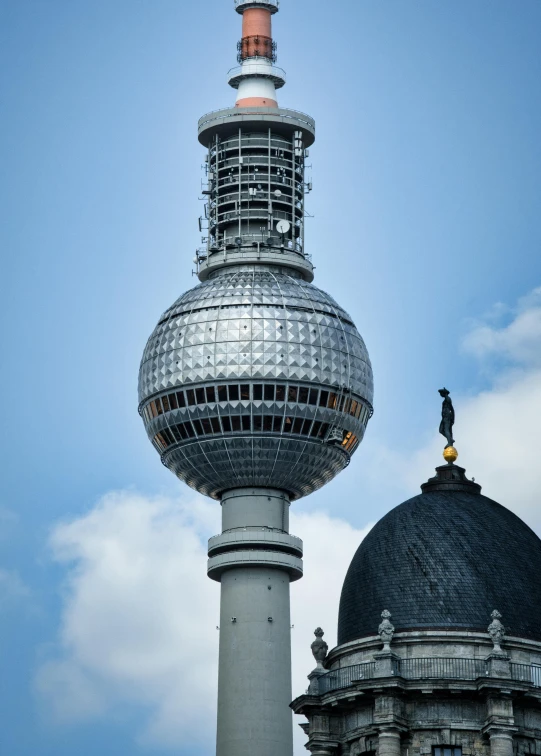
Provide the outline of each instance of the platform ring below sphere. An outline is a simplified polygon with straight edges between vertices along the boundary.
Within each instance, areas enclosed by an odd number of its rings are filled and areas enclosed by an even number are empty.
[[[140,407],[149,437],[162,456],[163,463],[176,475],[198,491],[217,499],[224,490],[244,486],[269,486],[286,490],[295,499],[323,486],[348,464],[351,455],[361,440],[371,412],[373,393],[372,371],[367,350],[349,315],[326,293],[284,269],[246,266],[222,270],[180,297],[163,315],[147,344],[141,363],[139,382]],[[225,386],[239,386],[248,393],[236,396],[218,394]]]

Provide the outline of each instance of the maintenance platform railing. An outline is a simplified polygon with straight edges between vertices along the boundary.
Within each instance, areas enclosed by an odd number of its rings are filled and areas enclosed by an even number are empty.
[[[279,0],[235,0],[235,5],[237,12],[242,12],[245,8],[257,6],[263,7],[273,13],[277,12],[279,8],[280,2]]]

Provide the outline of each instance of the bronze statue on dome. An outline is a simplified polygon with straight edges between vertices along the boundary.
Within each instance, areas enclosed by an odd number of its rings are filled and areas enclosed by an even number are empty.
[[[442,410],[442,418],[439,429],[439,433],[447,439],[447,444],[446,448],[454,445],[453,431],[453,427],[455,420],[455,414],[453,404],[450,396],[450,392],[445,388],[439,390],[439,394],[443,397]]]
[[[455,413],[449,390],[445,388],[439,390],[440,397],[443,397],[442,410],[442,417],[439,429],[440,434],[446,438],[447,444],[444,449],[443,455],[448,464],[452,465],[458,457],[458,453],[454,447],[453,428],[455,420]]]

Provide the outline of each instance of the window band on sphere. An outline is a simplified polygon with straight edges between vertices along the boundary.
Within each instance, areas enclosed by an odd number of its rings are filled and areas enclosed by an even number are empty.
[[[263,401],[296,403],[330,409],[354,417],[365,425],[373,413],[372,406],[360,397],[348,395],[337,387],[312,388],[290,384],[271,384],[267,383],[239,384],[235,383],[201,388],[191,388],[175,391],[154,399],[146,404],[140,411],[147,423],[156,417],[172,410],[198,405],[240,401]]]
[[[215,434],[244,433],[283,433],[310,437],[316,440],[324,441],[330,429],[330,424],[308,418],[297,417],[293,418],[280,415],[228,415],[197,419],[192,419],[163,429],[155,435],[153,441],[158,451],[163,452],[176,443]],[[359,445],[359,438],[351,432],[345,432],[344,438],[340,446],[351,455]]]

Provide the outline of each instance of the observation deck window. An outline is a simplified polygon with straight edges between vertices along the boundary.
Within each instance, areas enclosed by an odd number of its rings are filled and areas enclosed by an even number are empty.
[[[264,387],[264,397],[266,401],[274,401],[275,399],[275,386],[272,384],[265,384]]]
[[[292,432],[297,434],[301,433],[304,422],[302,418],[295,418],[292,428]]]
[[[438,746],[433,748],[433,756],[462,756],[462,748],[453,746]]]
[[[142,415],[147,424],[160,415],[186,407],[214,405],[218,402],[261,401],[308,405],[333,410],[353,417],[365,425],[372,413],[371,407],[361,399],[326,389],[312,388],[304,386],[267,383],[257,383],[255,384],[227,384],[186,389],[168,393],[149,402],[142,410]]]
[[[320,421],[314,421],[313,425],[309,434],[313,437],[317,437],[321,428],[322,424]]]
[[[244,432],[283,434],[281,433],[294,434],[324,440],[329,430],[329,424],[309,419],[285,417],[281,415],[256,415],[252,417],[248,415],[234,415],[220,418],[216,416],[199,420],[188,421],[165,428],[155,435],[153,441],[158,450],[163,452],[176,443],[199,437],[211,436],[216,434]],[[350,453],[357,447],[359,440],[353,433],[347,433],[342,444],[343,448]]]

